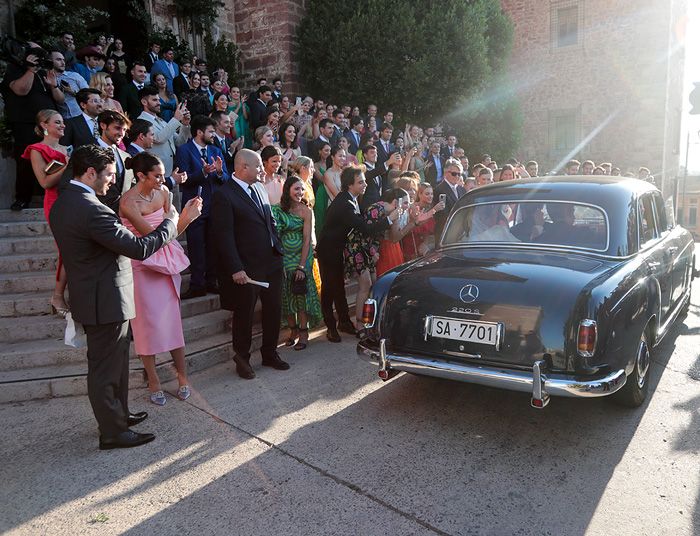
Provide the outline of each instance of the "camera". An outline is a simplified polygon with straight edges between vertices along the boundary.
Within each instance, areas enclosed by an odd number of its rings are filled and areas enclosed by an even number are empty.
[[[49,56],[49,52],[38,46],[6,36],[0,38],[0,58],[8,62],[21,67],[39,66],[42,69],[53,69],[53,63]],[[34,54],[37,58],[36,64],[32,64],[27,61],[27,57]]]

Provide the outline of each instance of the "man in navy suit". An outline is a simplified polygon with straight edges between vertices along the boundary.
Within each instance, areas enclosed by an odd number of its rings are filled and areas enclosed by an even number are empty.
[[[259,181],[264,172],[260,155],[248,149],[242,149],[235,155],[235,175],[214,193],[211,211],[212,242],[217,250],[217,263],[220,286],[221,308],[233,311],[232,342],[235,354],[234,359],[238,375],[245,379],[253,379],[256,375],[250,364],[250,351],[255,306],[259,297],[262,305],[262,344],[260,349],[263,365],[280,370],[289,370],[289,365],[281,359],[276,350],[280,327],[282,291],[284,276],[282,260],[283,251],[266,191]],[[267,283],[269,287],[265,288],[250,283],[250,279]]]
[[[192,139],[177,148],[175,156],[175,167],[187,173],[188,181],[181,185],[182,206],[198,195],[198,187],[201,187],[201,197],[203,201],[202,216],[186,229],[188,255],[191,263],[191,278],[189,290],[182,295],[181,300],[205,295],[207,291],[218,292],[214,262],[213,249],[208,245],[209,229],[209,212],[214,191],[230,177],[224,161],[223,152],[212,143],[215,132],[215,123],[211,118],[204,116],[195,116],[191,122]]]
[[[66,128],[60,143],[65,146],[71,146],[75,149],[80,146],[85,145],[97,144],[97,139],[100,137],[99,126],[97,118],[103,109],[103,102],[99,90],[92,88],[83,88],[77,92],[75,97],[82,113],[75,117],[66,120]]]
[[[166,80],[167,89],[171,93],[174,91],[173,84],[174,79],[179,76],[179,67],[174,61],[174,49],[171,47],[166,47],[162,59],[157,60],[153,65],[151,72],[151,80],[154,80],[157,74],[163,74]]]
[[[395,149],[390,140],[393,133],[393,126],[389,123],[383,123],[380,133],[380,139],[374,144],[377,148],[377,165],[380,166],[384,164],[388,159],[390,155]]]
[[[364,120],[359,116],[354,116],[351,121],[351,129],[343,135],[349,141],[349,152],[354,155],[358,152],[361,146],[362,131],[364,130]]]

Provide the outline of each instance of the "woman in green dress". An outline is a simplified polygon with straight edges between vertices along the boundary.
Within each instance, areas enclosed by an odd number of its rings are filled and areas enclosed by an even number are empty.
[[[312,247],[314,228],[314,217],[312,209],[308,206],[305,194],[306,184],[299,176],[291,175],[284,183],[280,204],[272,207],[277,228],[283,247],[283,263],[285,274],[282,298],[282,306],[283,314],[291,331],[287,346],[294,346],[295,351],[307,348],[310,327],[318,324],[322,317],[317,283],[314,276],[314,260]],[[293,280],[298,282],[306,280],[306,295],[292,292]]]
[[[241,92],[239,88],[234,86],[230,88],[229,95],[230,99],[229,112],[234,112],[237,116],[234,125],[237,137],[243,138],[243,146],[248,149],[252,149],[253,143],[253,136],[250,130],[249,121],[250,111],[247,102],[248,95],[241,96]]]
[[[314,162],[314,178],[315,196],[316,200],[314,207],[315,222],[317,235],[320,236],[325,220],[325,215],[327,207],[330,203],[330,199],[323,183],[323,178],[326,172],[328,165],[327,160],[331,153],[331,147],[329,143],[323,143],[319,148],[317,156],[315,156],[318,160]]]

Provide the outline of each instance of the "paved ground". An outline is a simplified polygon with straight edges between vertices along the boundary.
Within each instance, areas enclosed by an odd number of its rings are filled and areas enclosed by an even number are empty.
[[[193,376],[195,394],[186,404],[171,398],[165,408],[146,407],[142,393],[134,393],[133,410],[148,409],[151,417],[137,429],[157,433],[157,441],[137,449],[101,452],[87,398],[81,397],[0,406],[4,434],[0,449],[0,532],[9,534],[256,535],[407,535],[411,534],[558,535],[700,535],[700,307],[692,306],[690,315],[655,352],[651,401],[640,411],[625,410],[603,400],[556,399],[542,412],[530,408],[528,395],[404,375],[382,385],[369,366],[355,358],[354,341],[333,346],[318,338],[306,352],[283,351],[293,367],[288,373],[259,368],[256,381],[238,380],[229,364]],[[700,303],[699,284],[692,303]]]

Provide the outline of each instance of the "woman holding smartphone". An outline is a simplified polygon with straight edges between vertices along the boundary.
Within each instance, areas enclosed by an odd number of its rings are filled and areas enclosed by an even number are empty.
[[[188,383],[185,356],[185,346],[180,309],[180,274],[190,263],[182,247],[177,240],[173,240],[144,261],[131,260],[132,265],[136,316],[131,322],[136,353],[142,359],[147,376],[151,402],[156,405],[165,405],[166,399],[161,387],[156,369],[155,354],[170,352],[176,367],[179,386],[177,396],[182,400],[187,399],[191,393]],[[138,183],[121,197],[119,208],[122,223],[137,236],[143,236],[153,231],[163,220],[165,215],[170,209],[171,202],[168,190],[164,186],[164,166],[159,158],[147,152],[142,152],[126,162],[126,166],[133,170]],[[201,214],[202,199],[198,196],[187,202],[180,215],[177,225],[178,235]]]
[[[47,109],[37,112],[35,132],[42,137],[42,141],[28,146],[22,155],[24,159],[30,160],[34,174],[44,191],[43,209],[46,220],[49,221],[49,214],[52,206],[58,197],[58,185],[68,162],[68,149],[59,143],[60,138],[64,136],[65,126],[62,116],[54,110]],[[67,281],[66,275],[59,252],[54,292],[49,303],[54,314],[65,317],[70,310],[65,300],[65,292]]]

